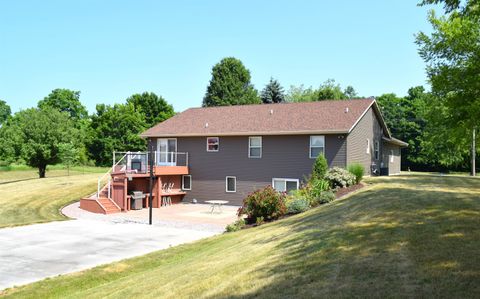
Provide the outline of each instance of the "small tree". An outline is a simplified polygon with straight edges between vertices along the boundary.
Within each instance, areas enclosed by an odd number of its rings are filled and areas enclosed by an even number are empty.
[[[319,154],[321,155],[318,155],[313,166],[312,171],[312,178],[319,179],[323,179],[328,169],[328,164],[326,159],[323,154]]]
[[[63,143],[59,144],[59,151],[60,159],[63,164],[67,166],[67,174],[69,177],[69,171],[71,166],[75,164],[78,161],[80,152],[80,151],[77,145],[76,147],[72,142],[68,143]]]
[[[261,99],[263,103],[276,103],[285,102],[285,96],[283,88],[278,81],[272,78],[271,77],[269,82],[262,91],[261,95]]]

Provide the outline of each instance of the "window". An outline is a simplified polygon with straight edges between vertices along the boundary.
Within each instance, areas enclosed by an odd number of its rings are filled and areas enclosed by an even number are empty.
[[[227,176],[226,179],[226,192],[236,192],[236,177],[232,176]]]
[[[376,160],[380,159],[379,158],[379,141],[375,141],[374,148],[375,161]]]
[[[251,158],[261,158],[262,154],[262,137],[249,137],[249,150],[248,157]]]
[[[324,136],[310,136],[310,150],[309,152],[310,158],[316,158],[318,155],[323,154],[324,154],[325,142]]]
[[[366,154],[370,154],[370,141],[367,137],[367,143]]]
[[[208,137],[207,140],[207,151],[210,152],[217,152],[219,149],[219,137]]]
[[[191,190],[192,184],[192,182],[191,175],[183,175],[182,178],[182,190]]]
[[[391,150],[390,161],[392,164],[394,161],[394,150]]]
[[[277,178],[273,178],[272,180],[272,184],[274,189],[280,192],[288,192],[292,190],[297,190],[299,186],[299,180],[297,179],[291,179]]]

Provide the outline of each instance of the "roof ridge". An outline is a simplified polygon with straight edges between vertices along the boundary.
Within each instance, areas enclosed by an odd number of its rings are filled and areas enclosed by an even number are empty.
[[[206,107],[190,107],[183,111],[186,111],[196,109],[223,109],[231,107],[235,107],[240,106],[240,107],[261,106],[268,106],[273,105],[271,106],[280,105],[285,105],[306,104],[322,103],[327,102],[340,102],[355,101],[366,100],[375,101],[375,99],[373,98],[353,98],[349,99],[337,99],[339,100],[332,99],[313,101],[292,102],[270,103],[245,104],[233,105],[214,106]]]

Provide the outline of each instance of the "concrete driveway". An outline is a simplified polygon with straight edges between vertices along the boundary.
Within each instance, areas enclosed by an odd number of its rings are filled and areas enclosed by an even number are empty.
[[[0,229],[0,290],[10,287],[22,285],[49,277],[81,270],[127,258],[142,255],[154,251],[189,242],[221,233],[222,229],[197,229],[186,227],[175,227],[158,223],[153,226],[137,223],[123,223],[85,219],[55,222],[18,227]]]

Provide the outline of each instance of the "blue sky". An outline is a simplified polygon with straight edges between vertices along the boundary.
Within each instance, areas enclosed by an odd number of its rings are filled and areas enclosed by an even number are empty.
[[[14,111],[31,107],[55,88],[67,88],[81,91],[81,100],[92,114],[97,103],[122,103],[130,94],[151,91],[163,96],[178,111],[200,105],[210,78],[212,66],[224,57],[233,56],[240,59],[251,72],[253,85],[258,89],[262,89],[272,75],[287,89],[291,85],[317,86],[329,78],[333,78],[343,86],[351,85],[364,97],[390,92],[404,95],[410,86],[426,84],[425,65],[418,55],[413,35],[420,30],[430,32],[430,26],[426,20],[429,7],[417,7],[418,0],[270,1],[78,1],[16,1],[0,1],[0,99],[7,101]]]

